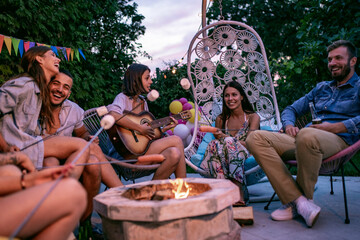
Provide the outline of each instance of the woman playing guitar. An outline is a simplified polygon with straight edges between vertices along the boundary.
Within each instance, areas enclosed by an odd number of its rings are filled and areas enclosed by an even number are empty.
[[[154,140],[156,131],[147,124],[140,124],[132,120],[127,116],[120,118],[126,111],[130,111],[134,114],[138,114],[144,111],[148,111],[148,105],[144,98],[139,95],[144,94],[149,92],[152,81],[150,77],[150,70],[147,66],[140,64],[131,64],[128,68],[125,74],[123,85],[123,92],[117,95],[112,104],[107,107],[111,115],[116,119],[122,118],[116,122],[116,125],[126,129],[133,130],[132,132],[135,138],[135,131],[150,140],[150,144],[147,149],[144,155],[155,154],[160,154],[164,155],[165,159],[155,173],[152,180],[163,179],[167,179],[173,172],[177,178],[186,178],[186,168],[183,141],[177,136],[171,136]],[[162,131],[164,132],[176,126],[178,122],[173,117],[169,125],[163,126]]]

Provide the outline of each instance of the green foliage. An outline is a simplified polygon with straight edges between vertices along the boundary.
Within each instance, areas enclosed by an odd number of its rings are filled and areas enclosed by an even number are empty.
[[[157,100],[153,102],[149,102],[149,108],[156,118],[160,118],[163,117],[168,116],[170,112],[169,107],[170,104],[173,100],[182,98],[183,97],[190,101],[194,101],[192,96],[190,92],[183,89],[180,84],[180,80],[183,78],[187,78],[187,69],[186,65],[180,66],[176,64],[169,64],[167,69],[161,71],[158,69],[156,78],[152,79],[153,83],[151,87],[159,92],[160,96]],[[172,69],[176,69],[176,73],[172,73]]]
[[[111,103],[114,98],[121,90],[121,79],[128,65],[134,62],[137,55],[147,55],[140,51],[141,45],[134,43],[145,31],[145,27],[140,24],[144,17],[136,12],[137,4],[127,0],[113,0],[95,1],[79,0],[75,1],[41,0],[2,0],[0,4],[0,34],[15,37],[20,39],[53,45],[82,49],[87,60],[80,60],[68,61],[60,54],[62,59],[61,68],[69,70],[74,76],[74,86],[72,92],[71,99],[76,102],[85,109]],[[0,59],[0,84],[15,75],[21,72],[20,64],[20,56],[15,56],[14,51],[10,57],[4,44]]]
[[[360,1],[348,0],[337,1],[337,0],[256,0],[249,1],[241,0],[222,0],[222,8],[223,16],[227,20],[241,21],[254,28],[261,37],[266,49],[273,78],[278,79],[276,91],[278,100],[279,108],[281,110],[312,89],[318,82],[330,80],[330,76],[327,69],[326,56],[327,58],[326,47],[332,42],[339,39],[346,39],[352,41],[356,46],[360,47]],[[219,1],[215,1],[207,14],[208,22],[220,19]]]

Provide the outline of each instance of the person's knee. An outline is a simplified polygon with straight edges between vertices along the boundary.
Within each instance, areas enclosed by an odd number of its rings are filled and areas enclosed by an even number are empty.
[[[93,155],[90,155],[87,162],[89,164],[85,166],[85,172],[90,174],[96,177],[99,175],[100,175],[100,168],[99,161],[97,157]]]
[[[90,146],[90,152],[96,154],[102,153],[102,151],[99,145],[95,143],[92,143]]]
[[[79,208],[82,212],[84,211],[86,206],[87,206],[87,194],[83,186],[76,180],[72,178],[66,178],[60,181],[60,188],[62,192],[65,196],[68,196],[69,200],[68,202],[73,204],[76,208]]]
[[[259,130],[261,131],[255,131],[248,135],[245,141],[247,147],[249,151],[254,152],[252,151],[256,151],[257,148],[253,146],[263,142],[264,140],[264,135],[263,137],[264,131]]]
[[[44,158],[43,166],[46,167],[52,166],[56,166],[60,165],[60,161],[57,158],[53,157],[48,157]]]
[[[22,173],[21,172],[20,168],[16,167],[18,166],[12,165],[5,165],[0,167],[0,176],[21,176]]]
[[[173,165],[177,165],[180,161],[181,157],[181,154],[178,148],[172,147],[173,148],[169,148],[168,155],[169,156],[170,156],[169,162]]]
[[[318,138],[317,140],[318,133],[312,129],[310,128],[302,128],[298,133],[296,137],[296,141],[295,141],[297,148],[300,147],[309,147],[313,148],[319,145]]]

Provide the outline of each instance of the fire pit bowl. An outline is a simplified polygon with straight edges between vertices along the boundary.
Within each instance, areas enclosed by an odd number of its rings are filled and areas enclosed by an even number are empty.
[[[240,226],[233,220],[232,209],[232,204],[236,202],[240,199],[239,191],[238,187],[229,180],[217,179],[195,178],[185,178],[184,180],[190,188],[188,197],[183,199],[173,199],[172,189],[169,193],[172,180],[160,180],[144,182],[111,189],[100,194],[94,198],[94,209],[98,212],[102,219],[104,235],[105,239],[167,239],[191,240],[208,239],[240,239]],[[137,199],[154,199],[152,200],[135,200]]]

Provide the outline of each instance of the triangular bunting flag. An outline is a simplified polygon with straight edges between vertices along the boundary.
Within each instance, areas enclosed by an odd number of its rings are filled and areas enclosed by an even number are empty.
[[[79,54],[78,48],[77,50],[76,48],[75,55],[76,59],[79,61],[80,61]]]
[[[53,46],[51,46],[52,51],[58,56],[59,56],[57,49],[57,47]]]
[[[73,61],[74,57],[74,51],[75,50],[71,49],[71,54],[70,52],[71,56],[71,61]]]
[[[6,36],[4,36],[4,38],[5,44],[9,52],[9,55],[11,55],[11,38]]]
[[[0,35],[0,53],[1,53],[4,39],[4,35]]]
[[[84,59],[85,61],[86,59],[81,49],[80,48],[78,49],[80,54]]]
[[[67,58],[68,61],[70,61],[70,56],[71,48],[66,48]]]
[[[7,36],[0,34],[0,52],[1,54],[4,43],[5,42],[6,47],[8,50],[10,56],[13,47],[16,57],[19,51],[22,58],[24,54],[27,51],[31,48],[35,46],[46,46],[52,49],[52,50],[58,57],[65,58],[65,60],[70,61],[74,61],[74,55],[77,60],[80,61],[80,55],[86,60],[85,56],[81,49],[75,49],[63,47],[56,46],[52,46],[47,44],[41,43],[36,42],[26,41],[12,37]]]
[[[24,44],[24,49],[26,53],[30,47],[30,42],[29,41],[25,41]]]
[[[18,50],[20,39],[12,38],[12,44],[16,55],[17,57],[18,51]]]
[[[23,40],[20,40],[18,47],[20,54],[21,58],[23,55],[24,49],[24,45]]]
[[[66,48],[64,47],[59,47],[65,59],[68,60],[67,57],[66,52]]]

